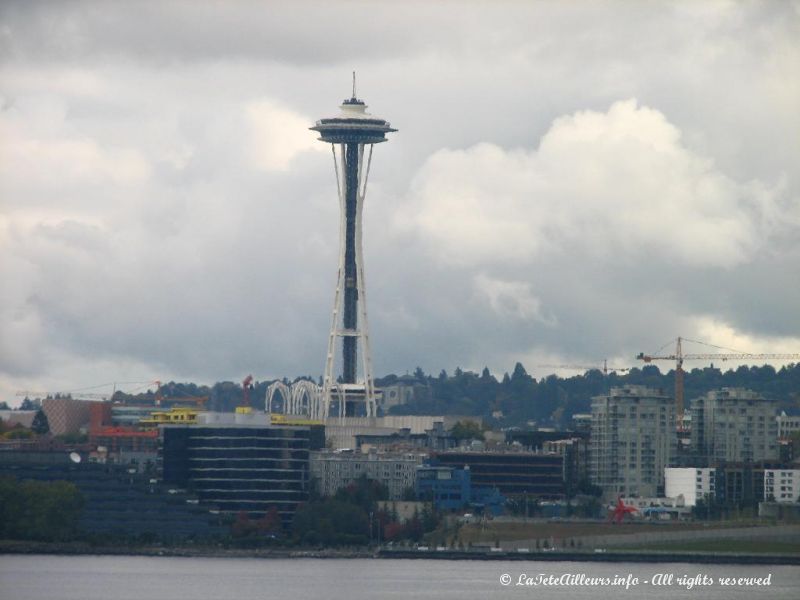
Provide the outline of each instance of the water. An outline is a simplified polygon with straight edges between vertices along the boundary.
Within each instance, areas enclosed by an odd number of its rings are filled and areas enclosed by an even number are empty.
[[[423,599],[432,600],[508,598],[598,599],[598,594],[609,597],[652,600],[689,598],[701,600],[760,599],[797,599],[800,588],[800,568],[793,566],[694,565],[677,563],[654,564],[493,561],[397,560],[189,558],[158,557],[8,555],[0,557],[0,600],[303,600],[317,598],[327,600]],[[516,585],[521,574],[559,577],[565,573],[593,577],[639,577],[640,584],[629,588],[592,586],[531,587]],[[764,587],[722,586],[717,582],[689,590],[675,582],[658,588],[644,582],[661,573],[679,576],[735,577],[764,577],[771,574],[771,585]],[[511,583],[505,587],[500,581],[504,574],[510,575]]]

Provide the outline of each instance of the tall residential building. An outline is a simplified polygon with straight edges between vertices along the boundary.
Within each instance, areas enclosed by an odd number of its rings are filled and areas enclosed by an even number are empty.
[[[612,388],[608,395],[593,397],[592,402],[592,421],[590,447],[590,475],[592,482],[602,488],[606,497],[614,497],[618,495],[654,497],[662,494],[664,485],[664,470],[676,452],[676,434],[674,426],[674,404],[671,398],[662,391],[640,386],[629,386],[622,388]]]
[[[765,399],[754,391],[736,388],[725,388],[709,393],[692,401],[692,444],[695,450],[712,465],[724,462],[750,462],[773,461],[778,459],[778,425],[776,419],[777,405],[775,401]]]

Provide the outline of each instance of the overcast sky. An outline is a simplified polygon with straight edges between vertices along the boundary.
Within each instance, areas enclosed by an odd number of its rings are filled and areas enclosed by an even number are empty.
[[[0,6],[0,397],[16,405],[15,390],[72,390],[114,381],[239,381],[250,372],[258,379],[323,372],[337,264],[338,208],[330,148],[307,129],[316,119],[335,114],[358,72],[358,96],[400,131],[375,149],[366,202],[364,243],[372,348],[376,374],[483,368],[508,372],[519,359],[536,376],[552,371],[535,365],[615,363],[632,367],[636,353],[654,351],[679,335],[746,352],[800,352],[800,2],[486,2],[52,2],[3,2]]]

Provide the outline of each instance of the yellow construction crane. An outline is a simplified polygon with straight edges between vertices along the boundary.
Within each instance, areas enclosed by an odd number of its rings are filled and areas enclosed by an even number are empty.
[[[666,360],[675,361],[676,365],[675,372],[675,386],[676,420],[680,424],[684,410],[684,375],[683,364],[684,360],[709,360],[713,361],[744,360],[785,360],[800,359],[800,353],[764,353],[760,354],[737,352],[715,353],[682,353],[682,341],[687,341],[713,347],[722,348],[694,340],[678,337],[676,341],[675,353],[667,355],[647,355],[641,352],[636,358],[647,363],[657,360]]]

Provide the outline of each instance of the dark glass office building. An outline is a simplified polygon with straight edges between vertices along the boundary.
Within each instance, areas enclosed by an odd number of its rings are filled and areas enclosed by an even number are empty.
[[[472,486],[496,488],[505,496],[532,495],[548,499],[564,498],[564,457],[559,455],[524,452],[490,452],[452,451],[435,454],[436,465],[458,468],[470,467]]]
[[[309,449],[316,444],[310,427],[295,427],[233,424],[215,424],[211,425],[168,425],[161,428],[160,456],[163,479],[165,483],[193,490],[203,503],[214,506],[222,512],[235,513],[244,511],[254,516],[261,516],[275,506],[285,522],[290,522],[298,505],[308,500],[309,478]]]

